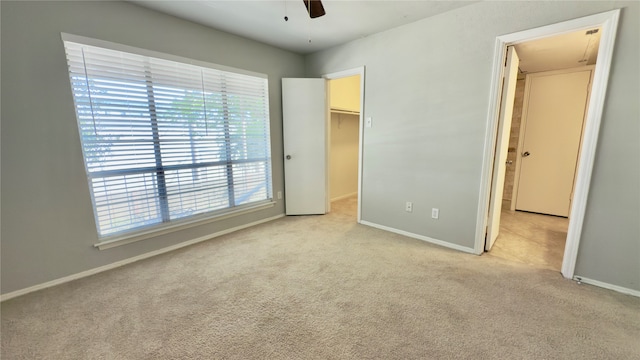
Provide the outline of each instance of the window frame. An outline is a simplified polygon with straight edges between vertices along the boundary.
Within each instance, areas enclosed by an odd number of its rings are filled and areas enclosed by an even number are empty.
[[[266,185],[267,199],[253,202],[248,204],[236,206],[233,202],[233,186],[228,190],[230,194],[229,207],[171,220],[161,215],[163,221],[151,225],[120,231],[113,234],[100,235],[95,201],[91,183],[91,179],[96,177],[88,171],[83,145],[83,161],[88,182],[88,188],[91,198],[95,218],[96,234],[99,240],[94,246],[102,250],[116,246],[153,237],[188,228],[273,207],[276,203],[273,198],[273,160],[271,156],[265,161],[268,167],[269,177]],[[265,79],[266,83],[266,100],[269,104],[268,76],[264,74],[206,62],[164,53],[66,33],[61,33],[62,42],[72,42],[117,51],[131,53],[142,56],[151,57],[206,68]],[[268,139],[267,150],[272,153],[270,119],[270,112],[267,104]],[[162,196],[161,189],[157,189],[157,196],[160,206],[162,206]],[[224,162],[228,172],[229,166],[233,167],[234,163],[230,163],[228,158]],[[74,93],[72,95],[75,113],[77,112]],[[76,124],[80,126],[79,119],[76,114]],[[158,148],[154,155],[158,157]],[[80,141],[83,134],[79,133]]]

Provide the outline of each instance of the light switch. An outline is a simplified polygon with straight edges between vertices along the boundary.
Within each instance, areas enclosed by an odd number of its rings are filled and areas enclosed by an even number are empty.
[[[365,125],[367,128],[371,128],[372,126],[372,117],[366,117],[365,121]]]

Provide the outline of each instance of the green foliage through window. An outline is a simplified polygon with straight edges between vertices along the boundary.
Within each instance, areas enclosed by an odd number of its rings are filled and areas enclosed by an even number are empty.
[[[92,196],[99,237],[110,236],[187,217],[232,209],[238,206],[270,200],[272,196],[267,78],[225,71],[65,41],[71,83],[87,174]]]

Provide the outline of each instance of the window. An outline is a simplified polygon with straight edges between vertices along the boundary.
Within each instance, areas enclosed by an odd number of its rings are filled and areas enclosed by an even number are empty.
[[[272,198],[268,100],[268,85],[266,75],[216,69],[215,65],[203,66],[88,45],[67,38],[63,35],[89,187],[91,191],[99,238],[110,237],[197,215],[204,217],[236,210],[240,207],[270,202]]]

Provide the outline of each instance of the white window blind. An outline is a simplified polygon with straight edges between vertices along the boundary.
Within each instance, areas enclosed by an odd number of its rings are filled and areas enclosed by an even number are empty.
[[[70,41],[64,41],[88,180],[91,191],[99,237],[107,237],[205,213],[223,213],[244,205],[272,200],[268,99],[268,86],[266,77],[253,76],[93,46]]]

